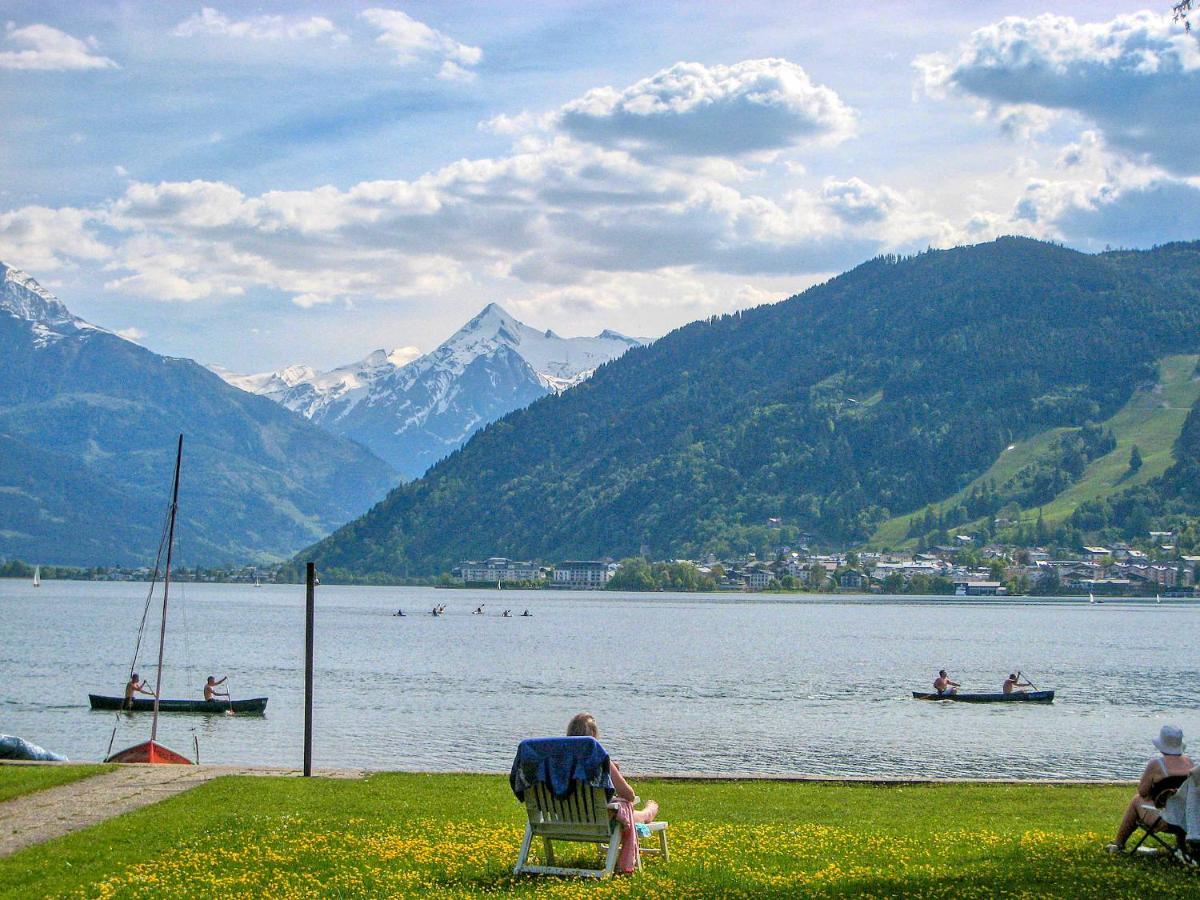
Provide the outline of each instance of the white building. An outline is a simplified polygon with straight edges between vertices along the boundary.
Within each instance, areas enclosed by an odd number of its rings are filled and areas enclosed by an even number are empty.
[[[465,583],[490,583],[532,581],[540,578],[540,569],[529,561],[515,561],[500,557],[493,557],[482,562],[472,561],[465,561],[460,564],[457,571],[461,580]]]
[[[604,588],[616,570],[616,564],[599,561],[564,561],[555,567],[552,580],[555,587],[576,588]]]
[[[750,570],[744,574],[747,587],[752,591],[764,590],[769,584],[773,576],[769,571],[755,570]]]

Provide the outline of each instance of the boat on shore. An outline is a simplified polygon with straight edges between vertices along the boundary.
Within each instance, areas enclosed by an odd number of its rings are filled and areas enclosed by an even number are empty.
[[[950,701],[970,703],[1012,703],[1016,702],[1037,703],[1052,703],[1055,696],[1055,690],[1038,690],[1024,692],[1016,691],[1006,694],[1001,692],[991,693],[968,693],[960,692],[952,694],[941,694],[934,692],[926,692],[912,691],[912,699],[936,701]]]
[[[236,714],[264,714],[268,698],[261,697],[229,701],[181,699],[158,699],[158,712],[221,715],[231,710]],[[90,707],[94,710],[120,710],[136,712],[154,712],[155,701],[150,698],[135,698],[127,703],[123,697],[89,694]]]

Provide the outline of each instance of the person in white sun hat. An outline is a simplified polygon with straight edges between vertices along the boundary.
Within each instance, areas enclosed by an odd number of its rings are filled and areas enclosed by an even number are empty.
[[[1112,853],[1125,852],[1125,843],[1140,823],[1150,831],[1159,831],[1166,825],[1158,813],[1143,809],[1143,805],[1152,803],[1155,785],[1164,779],[1173,776],[1187,776],[1195,765],[1184,752],[1183,731],[1176,725],[1164,725],[1152,742],[1160,750],[1160,755],[1149,762],[1142,773],[1137,792],[1131,800],[1118,827],[1115,841],[1105,848]]]

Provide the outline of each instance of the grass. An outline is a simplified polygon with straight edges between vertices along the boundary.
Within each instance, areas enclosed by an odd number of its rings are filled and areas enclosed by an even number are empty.
[[[1083,502],[1107,496],[1161,475],[1173,462],[1173,448],[1189,411],[1200,398],[1200,381],[1193,377],[1200,357],[1193,355],[1175,355],[1160,360],[1158,383],[1146,389],[1139,389],[1117,413],[1102,424],[1113,431],[1117,443],[1114,450],[1090,463],[1078,481],[1042,507],[1043,518],[1050,525],[1062,522]],[[935,510],[955,505],[975,487],[990,479],[999,485],[1046,451],[1057,436],[1074,429],[1059,428],[1046,431],[1004,450],[989,469],[958,492],[930,506]],[[916,541],[905,537],[910,518],[924,516],[926,507],[884,521],[868,542],[871,547],[903,548],[915,545]],[[1144,464],[1136,474],[1129,475],[1128,462],[1133,444],[1138,445]],[[1029,519],[1037,518],[1035,509],[1023,511]],[[959,527],[970,531],[972,522]]]
[[[670,826],[671,862],[648,858],[643,873],[602,883],[512,876],[525,816],[501,776],[381,774],[362,781],[229,777],[0,861],[0,895],[7,897],[66,896],[104,897],[357,896],[744,897],[903,895],[938,897],[1047,896],[1196,896],[1200,876],[1164,861],[1112,858],[1102,850],[1131,791],[1126,786],[893,785],[757,782],[638,782],[639,793],[659,800]],[[592,851],[560,846],[560,864]]]
[[[0,765],[0,802],[25,794],[51,787],[76,781],[114,768],[113,766],[97,765]]]

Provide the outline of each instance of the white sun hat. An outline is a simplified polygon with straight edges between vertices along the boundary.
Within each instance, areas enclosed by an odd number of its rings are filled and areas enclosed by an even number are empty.
[[[1159,736],[1153,739],[1153,743],[1164,755],[1182,755],[1184,748],[1183,737],[1181,728],[1174,725],[1164,725],[1160,730]]]

